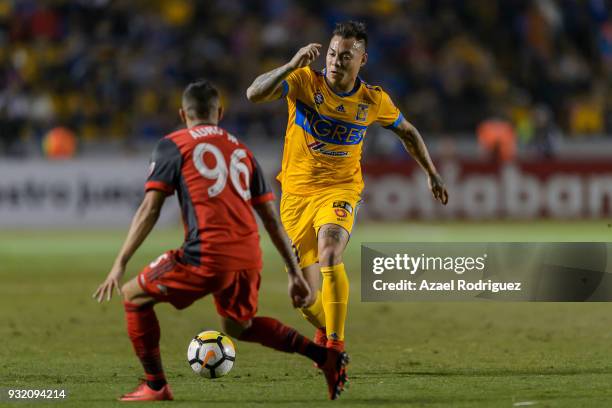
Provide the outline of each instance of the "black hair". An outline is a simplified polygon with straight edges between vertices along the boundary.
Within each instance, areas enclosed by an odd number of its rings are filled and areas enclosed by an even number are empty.
[[[363,41],[365,48],[367,48],[368,38],[366,28],[366,24],[362,22],[352,20],[350,21],[337,23],[333,32],[333,35],[337,35],[341,37],[346,39],[350,38],[354,38],[358,41]]]
[[[183,96],[183,104],[185,109],[190,116],[202,119],[207,118],[214,109],[216,109],[219,98],[219,92],[211,82],[205,79],[201,79],[189,84],[184,91]]]

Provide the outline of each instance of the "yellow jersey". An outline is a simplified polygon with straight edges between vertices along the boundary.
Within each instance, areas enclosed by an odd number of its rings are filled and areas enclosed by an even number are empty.
[[[307,195],[330,189],[345,189],[361,193],[363,186],[360,162],[363,142],[368,126],[374,122],[388,128],[397,127],[404,117],[380,86],[371,86],[358,78],[354,88],[350,92],[342,94],[335,93],[326,82],[324,72],[315,71],[308,66],[294,71],[282,82],[282,97],[286,97],[288,105],[288,121],[285,139],[281,171],[277,178],[281,182],[283,191],[298,195]]]

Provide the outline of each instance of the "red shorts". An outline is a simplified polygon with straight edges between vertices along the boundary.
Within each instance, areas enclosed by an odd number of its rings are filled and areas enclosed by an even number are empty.
[[[234,271],[216,270],[184,264],[177,260],[177,251],[168,251],[144,268],[137,280],[143,290],[159,302],[168,302],[178,309],[184,309],[200,298],[212,293],[214,297],[218,315],[240,321],[249,320],[256,314],[260,281],[260,269],[240,270]]]

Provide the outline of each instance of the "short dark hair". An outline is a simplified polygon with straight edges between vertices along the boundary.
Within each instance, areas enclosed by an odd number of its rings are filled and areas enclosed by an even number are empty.
[[[362,22],[356,21],[351,20],[351,21],[337,23],[333,32],[333,35],[337,35],[341,37],[346,39],[350,38],[354,38],[358,41],[363,41],[366,48],[368,43],[368,37],[366,29],[366,24]]]
[[[201,79],[189,84],[184,91],[183,96],[183,102],[184,108],[190,116],[194,116],[201,119],[206,118],[210,115],[211,111],[216,108],[219,98],[219,93],[215,86],[210,81],[203,79]]]

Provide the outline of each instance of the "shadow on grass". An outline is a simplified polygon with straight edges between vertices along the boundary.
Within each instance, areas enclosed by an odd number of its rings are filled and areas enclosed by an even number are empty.
[[[273,398],[267,399],[263,398],[243,400],[239,400],[229,398],[225,399],[217,399],[208,402],[216,406],[226,404],[234,406],[247,406],[251,405],[274,406],[297,406],[302,407],[327,406],[331,403],[335,405],[354,406],[360,405],[373,407],[388,406],[410,406],[413,404],[420,407],[424,404],[450,404],[459,402],[476,404],[483,403],[490,403],[492,398],[461,398],[440,396],[436,397],[408,396],[380,397],[356,397],[358,398],[342,397],[335,401],[308,399],[295,399]],[[203,403],[202,399],[178,399],[173,402],[177,405],[186,404]],[[497,397],[492,400],[498,401]]]
[[[470,376],[475,377],[483,376],[490,377],[504,377],[540,375],[559,376],[585,375],[594,374],[612,374],[612,367],[605,367],[603,368],[590,368],[586,369],[570,368],[560,368],[518,369],[520,370],[504,369],[467,369],[440,371],[370,371],[366,374],[352,374],[351,379],[366,379],[374,377],[416,377],[420,376],[437,377],[466,377]]]

